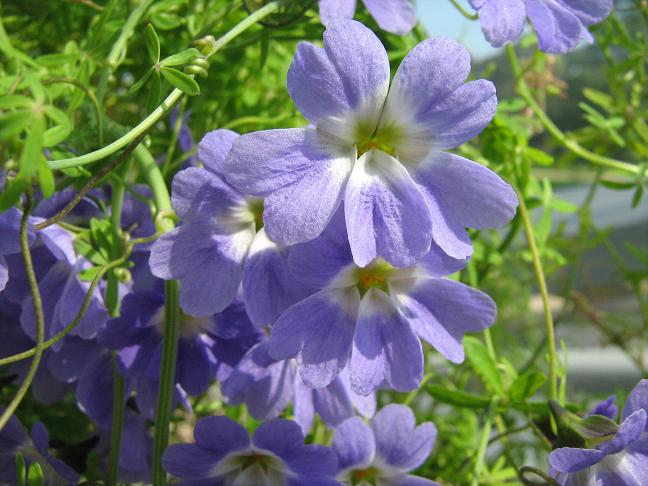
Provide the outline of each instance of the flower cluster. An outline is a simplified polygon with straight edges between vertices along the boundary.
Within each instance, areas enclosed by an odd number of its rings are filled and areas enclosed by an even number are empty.
[[[287,91],[306,122],[302,127],[239,134],[226,128],[210,131],[199,142],[197,152],[172,179],[172,204],[179,224],[150,244],[156,230],[147,200],[149,190],[134,184],[119,208],[121,227],[103,231],[100,221],[109,219],[108,190],[95,190],[62,222],[37,231],[33,228],[58,212],[74,195],[70,189],[38,202],[27,231],[45,318],[45,339],[56,338],[45,350],[31,390],[37,401],[50,404],[73,392],[78,407],[97,427],[91,444],[105,469],[115,405],[126,409],[118,475],[123,482],[150,482],[152,445],[149,422],[155,418],[165,341],[164,279],[180,283],[179,333],[172,402],[191,415],[193,406],[215,394],[228,406],[243,405],[257,423],[252,439],[244,426],[223,415],[202,417],[195,423],[194,442],[168,446],[162,460],[166,472],[191,484],[323,486],[379,484],[384,486],[437,485],[413,474],[430,456],[438,431],[430,421],[419,425],[408,406],[391,404],[377,411],[379,390],[413,391],[422,385],[428,346],[451,363],[464,362],[464,335],[483,331],[496,323],[497,307],[489,296],[452,276],[466,267],[474,251],[469,231],[501,228],[514,217],[518,202],[514,189],[490,168],[457,154],[458,148],[481,133],[495,115],[497,100],[494,84],[482,79],[468,81],[471,57],[462,45],[448,38],[430,38],[412,48],[393,75],[386,49],[373,32],[353,19],[356,0],[319,0],[320,17],[326,26],[322,45],[300,43],[287,74]],[[556,448],[550,463],[560,484],[647,484],[648,381],[642,381],[629,396],[618,428],[588,448]],[[479,15],[487,39],[496,46],[519,38],[527,15],[536,29],[542,50],[561,53],[590,38],[587,27],[603,19],[611,10],[610,0],[596,0],[586,8],[584,0],[469,0]],[[18,235],[23,213],[15,208],[0,214],[0,358],[32,349],[37,333],[37,318],[20,251]],[[0,481],[13,484],[15,454],[42,466],[47,484],[73,484],[80,475],[48,452],[48,431],[36,422],[29,437],[15,416],[0,433]],[[107,264],[112,253],[96,242],[115,235],[146,240],[131,255],[115,290],[121,305],[108,305],[106,283],[90,287],[99,264]],[[407,34],[417,22],[410,0],[363,0],[380,27],[395,34]],[[317,423],[333,428],[331,447],[304,443]],[[179,148],[190,153],[194,144],[185,117],[176,120]],[[613,399],[595,408],[594,415],[616,416]],[[11,364],[11,379],[28,374],[25,361]],[[121,404],[112,388],[122,379],[125,386]]]

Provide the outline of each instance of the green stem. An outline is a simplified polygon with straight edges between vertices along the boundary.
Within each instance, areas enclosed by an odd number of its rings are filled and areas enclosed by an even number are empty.
[[[458,10],[460,14],[469,20],[473,21],[478,19],[478,15],[476,13],[472,14],[465,9],[457,0],[450,0],[454,7]]]
[[[600,155],[590,151],[581,146],[577,141],[569,137],[557,127],[546,113],[534,99],[528,86],[523,78],[522,71],[513,46],[509,43],[506,48],[513,73],[516,79],[516,86],[518,94],[522,97],[550,134],[565,147],[573,153],[594,164],[616,170],[635,175],[640,175],[640,169],[638,165],[633,164]],[[648,175],[648,171],[643,175]]]
[[[168,444],[169,438],[169,427],[172,411],[174,391],[178,339],[179,335],[179,285],[176,280],[165,281],[165,318],[161,367],[155,419],[155,428],[153,458],[153,483],[157,486],[164,486],[166,482],[166,473],[162,466],[161,457]]]
[[[132,35],[136,26],[152,2],[152,0],[144,0],[131,12],[124,25],[117,40],[113,45],[109,54],[106,60],[106,65],[102,71],[97,90],[97,97],[100,102],[103,102],[108,79],[112,71],[117,68],[125,56],[128,40]]]
[[[112,368],[113,376],[113,403],[107,483],[107,486],[115,486],[118,480],[119,462],[121,441],[124,419],[124,382],[118,367],[117,355],[114,351],[112,356],[113,364]],[[110,250],[113,255],[120,250],[121,223],[125,190],[125,184],[117,182],[112,185],[111,212],[111,225],[115,238],[113,246]],[[108,282],[106,292],[106,306],[111,316],[115,317],[119,315],[119,282],[115,272],[111,270],[108,274]],[[128,164],[124,164],[120,175],[125,176],[128,169]]]
[[[120,450],[121,440],[124,422],[124,383],[123,378],[118,368],[117,359],[117,355],[113,351],[113,370],[113,407],[111,429],[111,437],[107,480],[106,482],[107,486],[113,486],[117,484],[118,478]]]
[[[490,403],[483,427],[479,445],[475,458],[475,464],[473,478],[470,486],[479,486],[480,482],[479,481],[484,464],[485,455],[487,450],[492,429],[492,423],[496,413],[497,407],[497,400],[493,399]]]
[[[548,291],[539,252],[537,246],[532,222],[523,196],[517,188],[515,188],[519,203],[519,211],[527,238],[529,247],[531,254],[537,283],[541,297],[543,306],[548,352],[549,384],[549,399],[558,400],[557,381],[557,365],[554,326],[549,299]]]
[[[45,328],[44,314],[41,297],[33,265],[28,238],[28,231],[29,217],[32,207],[32,196],[28,192],[20,226],[20,245],[27,278],[29,284],[36,320],[36,345],[34,357],[30,365],[28,372],[11,401],[7,406],[0,417],[0,431],[3,429],[21,402],[28,390],[33,380],[36,373],[42,357]]]
[[[95,151],[76,157],[51,161],[47,162],[51,169],[60,169],[85,165],[102,159],[112,154],[147,132],[181,99],[184,93],[175,88],[157,108],[135,127],[119,139],[104,147]],[[211,50],[206,57],[210,57],[247,29],[263,18],[277,11],[281,1],[276,1],[269,3],[246,18],[224,35],[213,43]]]
[[[165,318],[162,355],[155,421],[155,429],[153,451],[153,483],[157,486],[164,486],[166,482],[166,474],[162,466],[161,457],[168,444],[169,438],[169,426],[171,417],[174,392],[177,346],[179,335],[179,285],[176,280],[165,281]],[[138,163],[153,192],[158,214],[172,211],[170,196],[163,177],[151,153],[141,144],[134,152],[135,159]],[[158,223],[163,231],[170,231],[175,226],[171,218],[161,218]]]

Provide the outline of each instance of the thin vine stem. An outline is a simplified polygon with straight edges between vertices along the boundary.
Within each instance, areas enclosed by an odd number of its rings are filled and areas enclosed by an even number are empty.
[[[176,87],[157,108],[136,126],[127,133],[107,146],[97,150],[80,156],[47,162],[51,169],[59,169],[82,166],[105,158],[126,146],[139,137],[146,134],[164,115],[176,105],[185,94]],[[221,37],[215,41],[207,55],[207,59],[214,54],[243,32],[263,18],[277,11],[282,1],[276,1],[269,3],[246,18]]]
[[[26,375],[11,401],[7,406],[0,417],[0,431],[3,429],[19,405],[26,394],[35,376],[42,357],[45,331],[45,323],[44,314],[41,296],[34,269],[28,238],[28,231],[29,219],[32,207],[32,195],[28,192],[26,196],[26,201],[21,220],[20,229],[20,246],[28,282],[32,298],[36,321],[36,344],[34,356]]]
[[[122,257],[107,264],[101,268],[92,281],[86,293],[80,309],[73,321],[69,324],[60,332],[43,343],[41,348],[44,350],[50,347],[62,339],[73,330],[74,330],[83,318],[89,306],[92,297],[97,286],[103,277],[109,270],[118,266],[126,262],[130,252],[128,251]],[[37,346],[26,351],[7,357],[0,359],[0,366],[6,365],[26,359],[35,355],[37,350]]]
[[[113,170],[125,162],[142,140],[144,134],[131,142],[129,146],[117,157],[111,162],[104,167],[92,177],[74,197],[63,209],[53,216],[33,226],[37,230],[42,230],[58,222],[68,214],[76,207],[86,194],[92,190],[101,180]]]
[[[103,116],[101,107],[94,93],[84,84],[75,78],[63,77],[49,78],[43,82],[43,85],[56,84],[69,84],[74,86],[84,92],[92,102],[95,112],[98,136],[98,144],[103,146],[104,140]]]
[[[107,486],[113,486],[117,485],[122,432],[124,424],[124,381],[119,370],[116,352],[112,352],[113,394],[111,429],[107,481]],[[112,186],[111,209],[111,224],[113,232],[121,237],[121,228],[125,187],[124,182],[118,181]],[[119,282],[113,270],[108,275],[108,282],[105,299],[107,308],[111,316],[115,317],[119,315]],[[116,253],[121,245],[119,237],[115,239],[110,251]],[[125,176],[128,169],[128,163],[121,169],[121,175]]]
[[[450,0],[453,5],[458,11],[459,13],[467,19],[473,21],[478,19],[478,14],[472,14],[465,9],[457,0]]]
[[[533,225],[525,202],[524,197],[518,189],[514,186],[519,202],[519,211],[525,231],[532,258],[534,271],[543,306],[548,353],[549,383],[549,399],[558,400],[557,375],[557,364],[555,340],[554,325],[550,304],[548,291],[540,256],[536,241]]]
[[[482,470],[484,466],[484,461],[487,448],[488,448],[490,435],[492,430],[492,423],[495,416],[497,408],[497,399],[493,398],[489,406],[482,430],[479,446],[475,457],[475,464],[471,486],[479,486],[480,482],[479,482]]]
[[[169,425],[172,412],[177,354],[177,348],[179,336],[180,315],[179,302],[179,285],[176,280],[165,281],[165,319],[161,367],[155,418],[155,428],[153,458],[153,484],[162,486],[166,485],[166,473],[162,466],[161,457],[168,444],[169,438]]]
[[[590,151],[581,146],[578,142],[567,135],[557,126],[535,100],[529,88],[524,79],[523,75],[515,49],[511,44],[507,44],[506,48],[511,66],[516,82],[516,88],[518,93],[525,101],[549,133],[563,146],[575,154],[596,165],[638,176],[648,176],[648,170],[644,170],[644,174],[640,174],[640,166],[600,155]]]

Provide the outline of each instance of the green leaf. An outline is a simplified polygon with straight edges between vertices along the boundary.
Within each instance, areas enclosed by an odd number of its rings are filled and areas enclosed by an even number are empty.
[[[165,30],[170,30],[179,27],[182,23],[181,18],[174,14],[169,13],[165,12],[157,12],[152,15],[151,19],[153,23],[158,29]]]
[[[527,147],[526,152],[527,157],[532,161],[539,165],[546,166],[551,166],[555,161],[554,157],[541,150],[531,147]]]
[[[12,138],[26,128],[32,120],[34,116],[34,112],[30,109],[26,110],[22,110],[7,114],[0,117],[0,140],[6,140]]]
[[[63,141],[69,136],[73,129],[73,125],[71,119],[61,110],[51,105],[44,106],[44,112],[56,125],[47,130],[44,135],[43,146],[46,147],[51,147]]]
[[[264,29],[261,34],[260,43],[261,52],[260,55],[260,69],[263,69],[266,63],[268,58],[270,41],[270,36],[267,29]]]
[[[559,198],[554,196],[551,202],[551,207],[556,211],[563,213],[573,213],[578,211],[578,205],[568,201]]]
[[[103,268],[100,266],[94,266],[83,270],[78,273],[78,278],[82,281],[90,281],[94,280],[94,279],[101,270]]]
[[[199,86],[195,80],[186,74],[178,70],[171,68],[163,67],[160,71],[162,75],[171,85],[189,95],[194,96],[199,94],[200,90]]]
[[[44,486],[44,477],[42,468],[38,462],[34,462],[30,465],[27,478],[29,486]]]
[[[147,81],[150,77],[154,70],[153,69],[149,69],[142,78],[141,78],[129,88],[129,93],[133,93],[139,90]]]
[[[150,88],[147,109],[149,113],[153,111],[158,106],[160,102],[161,90],[161,79],[159,71],[155,71],[152,80]]]
[[[601,179],[600,183],[607,188],[614,190],[625,190],[633,188],[636,186],[636,182],[621,182],[606,180]]]
[[[21,172],[28,181],[37,171],[39,160],[43,157],[42,153],[43,141],[45,130],[45,120],[43,116],[34,116],[31,128],[25,140],[22,150],[19,163]]]
[[[17,478],[16,485],[19,486],[24,486],[25,482],[26,471],[26,467],[24,459],[22,452],[18,452],[15,458],[16,466],[16,480]]]
[[[632,208],[636,208],[639,204],[640,203],[643,196],[644,189],[641,185],[636,188],[636,189],[632,199]]]
[[[21,195],[27,188],[30,185],[21,173],[10,183],[6,182],[5,190],[0,193],[0,211],[6,211],[8,208],[17,204]]]
[[[604,93],[590,88],[583,88],[583,95],[589,100],[605,109],[609,112],[611,111],[613,106],[614,106],[613,99],[610,95]]]
[[[480,409],[488,407],[491,401],[489,398],[483,396],[477,395],[462,391],[449,389],[439,385],[432,384],[425,386],[425,390],[434,398],[439,401],[459,407],[464,408],[475,408]]]
[[[534,395],[537,390],[543,385],[547,378],[542,373],[536,372],[527,372],[516,379],[512,384],[509,390],[509,395],[512,401],[517,402],[523,402]]]
[[[40,64],[45,67],[54,67],[72,63],[76,62],[80,57],[80,53],[56,53],[52,54],[47,54],[40,56],[36,58],[36,62]]]
[[[89,242],[84,239],[77,237],[74,241],[74,246],[77,253],[82,256],[86,258],[93,263],[99,265],[104,265],[108,263],[108,259],[99,251],[92,246]]]
[[[27,96],[15,95],[5,95],[0,97],[0,109],[17,108],[30,108],[33,104],[33,100]]]
[[[195,48],[190,48],[178,53],[170,56],[159,62],[160,66],[167,67],[173,67],[183,65],[188,63],[199,57],[200,57],[200,52]]]
[[[466,336],[464,340],[464,347],[467,359],[477,374],[481,377],[488,389],[492,392],[502,395],[504,394],[504,389],[499,371],[496,363],[490,355],[485,345],[477,338],[470,336]]]
[[[113,232],[111,222],[108,220],[104,220],[93,218],[90,221],[90,233],[93,244],[104,255],[108,258],[115,245],[115,236]]]
[[[39,184],[44,198],[49,198],[54,192],[56,188],[54,176],[52,171],[49,167],[44,158],[40,158],[38,166],[38,172]]]
[[[158,36],[153,25],[150,22],[146,27],[146,46],[150,57],[153,63],[155,64],[159,63],[160,59],[160,44]]]

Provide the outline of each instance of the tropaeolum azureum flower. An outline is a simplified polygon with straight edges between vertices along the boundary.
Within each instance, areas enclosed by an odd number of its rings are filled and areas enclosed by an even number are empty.
[[[195,316],[207,316],[224,310],[233,301],[242,282],[244,300],[251,320],[258,326],[271,324],[283,309],[308,293],[306,288],[291,285],[292,279],[286,272],[284,250],[268,239],[262,226],[263,203],[258,197],[249,197],[226,181],[223,169],[223,161],[238,133],[222,129],[210,132],[199,142],[198,153],[203,168],[191,167],[181,171],[174,177],[172,185],[172,202],[174,210],[182,220],[182,224],[159,238],[151,248],[150,267],[153,274],[162,279],[176,279],[181,282],[180,303],[186,313]],[[283,289],[279,295],[276,288]]]
[[[350,418],[336,428],[332,447],[338,458],[338,468],[337,479],[350,486],[360,485],[401,486],[439,486],[437,482],[407,474],[423,464],[430,454],[436,440],[437,430],[433,423],[427,422],[416,427],[416,419],[411,409],[406,406],[398,404],[390,404],[378,412],[369,425],[365,424],[359,417]]]
[[[537,35],[540,49],[552,53],[563,53],[573,50],[582,40],[591,43],[593,39],[587,28],[605,19],[612,10],[614,0],[469,0],[469,2],[478,13],[482,30],[487,40],[496,47],[518,40],[524,31],[525,22],[527,15]]]
[[[401,391],[408,391],[419,387],[423,372],[423,353],[419,337],[428,342],[452,362],[461,362],[464,358],[462,339],[465,332],[479,332],[493,324],[496,316],[496,306],[488,296],[459,282],[441,277],[461,269],[467,262],[450,259],[436,247],[415,265],[405,268],[397,268],[378,258],[365,267],[359,267],[353,262],[341,208],[322,235],[314,240],[293,247],[288,257],[289,268],[297,280],[318,288],[317,292],[287,309],[273,325],[270,341],[270,354],[277,359],[296,357],[301,376],[305,384],[314,388],[326,387],[348,365],[352,391],[364,396],[382,386]]]
[[[622,412],[621,423],[613,437],[591,448],[562,447],[553,451],[550,456],[550,463],[554,471],[558,473],[557,481],[563,486],[642,486],[648,484],[648,379],[640,381],[629,395]]]
[[[246,429],[225,416],[213,416],[200,419],[194,429],[195,444],[179,444],[168,446],[162,458],[164,469],[176,477],[204,481],[191,481],[192,485],[233,485],[250,486],[273,485],[298,486],[335,486],[341,484],[333,479],[337,463],[335,455],[329,448],[317,445],[304,445],[304,437],[299,426],[295,422],[279,419],[263,423],[257,428],[251,441]]]
[[[457,147],[480,132],[494,116],[497,102],[494,85],[485,79],[464,83],[471,67],[468,51],[456,41],[440,38],[425,40],[414,48],[402,62],[390,86],[390,69],[387,53],[375,34],[361,24],[351,20],[337,20],[329,23],[324,35],[324,48],[301,42],[289,70],[287,84],[289,94],[299,110],[311,124],[305,128],[279,129],[249,133],[236,139],[225,161],[225,173],[229,182],[244,193],[265,198],[263,219],[268,237],[279,245],[290,245],[310,240],[321,234],[342,202],[354,261],[363,268],[379,256],[396,267],[410,266],[430,250],[432,240],[453,258],[464,259],[473,252],[465,227],[482,228],[502,226],[513,216],[517,202],[513,189],[493,172],[481,165],[442,150]]]
[[[382,29],[389,32],[399,35],[404,35],[410,32],[417,22],[416,9],[410,0],[363,0],[364,5]],[[357,0],[319,0],[319,12],[323,24],[327,26],[330,21],[337,19],[352,19],[355,13]]]

